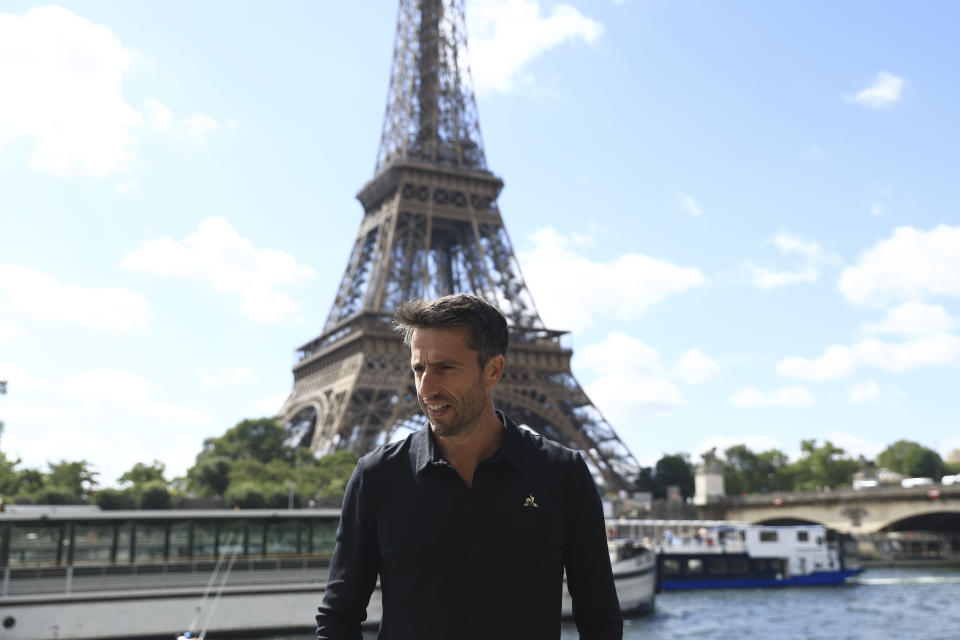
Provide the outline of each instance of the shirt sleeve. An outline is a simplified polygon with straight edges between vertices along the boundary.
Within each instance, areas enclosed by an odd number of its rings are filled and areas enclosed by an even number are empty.
[[[367,617],[366,609],[375,586],[379,567],[379,555],[376,530],[367,475],[369,473],[362,458],[347,485],[324,597],[317,616],[317,639],[322,640],[362,640],[360,625]]]
[[[564,564],[573,607],[573,615],[581,640],[622,640],[623,621],[612,573],[601,501],[597,488],[582,457],[578,454],[573,478],[570,483],[571,500],[567,515],[567,534],[564,546]]]

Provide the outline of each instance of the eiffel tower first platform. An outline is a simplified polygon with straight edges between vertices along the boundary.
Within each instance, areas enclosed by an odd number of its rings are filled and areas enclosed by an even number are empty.
[[[454,292],[472,292],[499,307],[512,330],[506,370],[495,391],[495,404],[519,423],[582,453],[608,489],[626,489],[640,466],[576,381],[570,370],[571,351],[560,344],[564,332],[545,328],[526,286],[496,202],[504,183],[487,169],[466,52],[463,0],[400,0],[390,85],[374,177],[356,195],[365,210],[346,270],[321,335],[299,348],[299,360],[293,368],[294,389],[279,412],[292,442],[325,453],[349,448],[361,453],[422,427],[427,422],[418,407],[407,347],[391,328],[391,313],[399,302],[419,297],[431,299]]]

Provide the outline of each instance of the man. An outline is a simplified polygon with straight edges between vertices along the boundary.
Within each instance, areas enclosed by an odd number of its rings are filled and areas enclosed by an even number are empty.
[[[497,309],[476,296],[463,294],[405,304],[394,313],[394,322],[410,349],[418,401],[430,424],[402,441],[385,445],[362,457],[347,487],[325,594],[317,618],[319,639],[359,638],[368,602],[379,575],[383,609],[379,637],[384,640],[458,640],[465,637],[492,640],[556,640],[560,635],[561,593],[565,568],[577,627],[583,640],[621,639],[622,621],[608,555],[600,497],[581,455],[519,427],[493,407],[493,391],[504,370],[508,336],[507,323]]]

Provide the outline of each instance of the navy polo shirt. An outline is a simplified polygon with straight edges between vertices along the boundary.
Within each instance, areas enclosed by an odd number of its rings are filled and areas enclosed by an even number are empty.
[[[622,638],[622,620],[610,566],[600,497],[581,454],[520,428],[498,411],[505,428],[502,444],[496,453],[478,465],[470,488],[439,452],[428,425],[402,441],[383,446],[361,458],[346,491],[329,578],[317,618],[319,639],[361,639],[360,626],[379,575],[383,607],[379,638],[385,640],[447,640],[465,638],[534,640],[559,638],[564,568],[581,639],[602,640]]]

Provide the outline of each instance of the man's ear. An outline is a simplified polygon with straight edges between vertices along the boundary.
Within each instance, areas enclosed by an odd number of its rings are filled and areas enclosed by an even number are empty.
[[[502,376],[505,365],[505,359],[503,355],[497,355],[493,357],[485,364],[483,374],[485,382],[488,387],[494,386]]]

